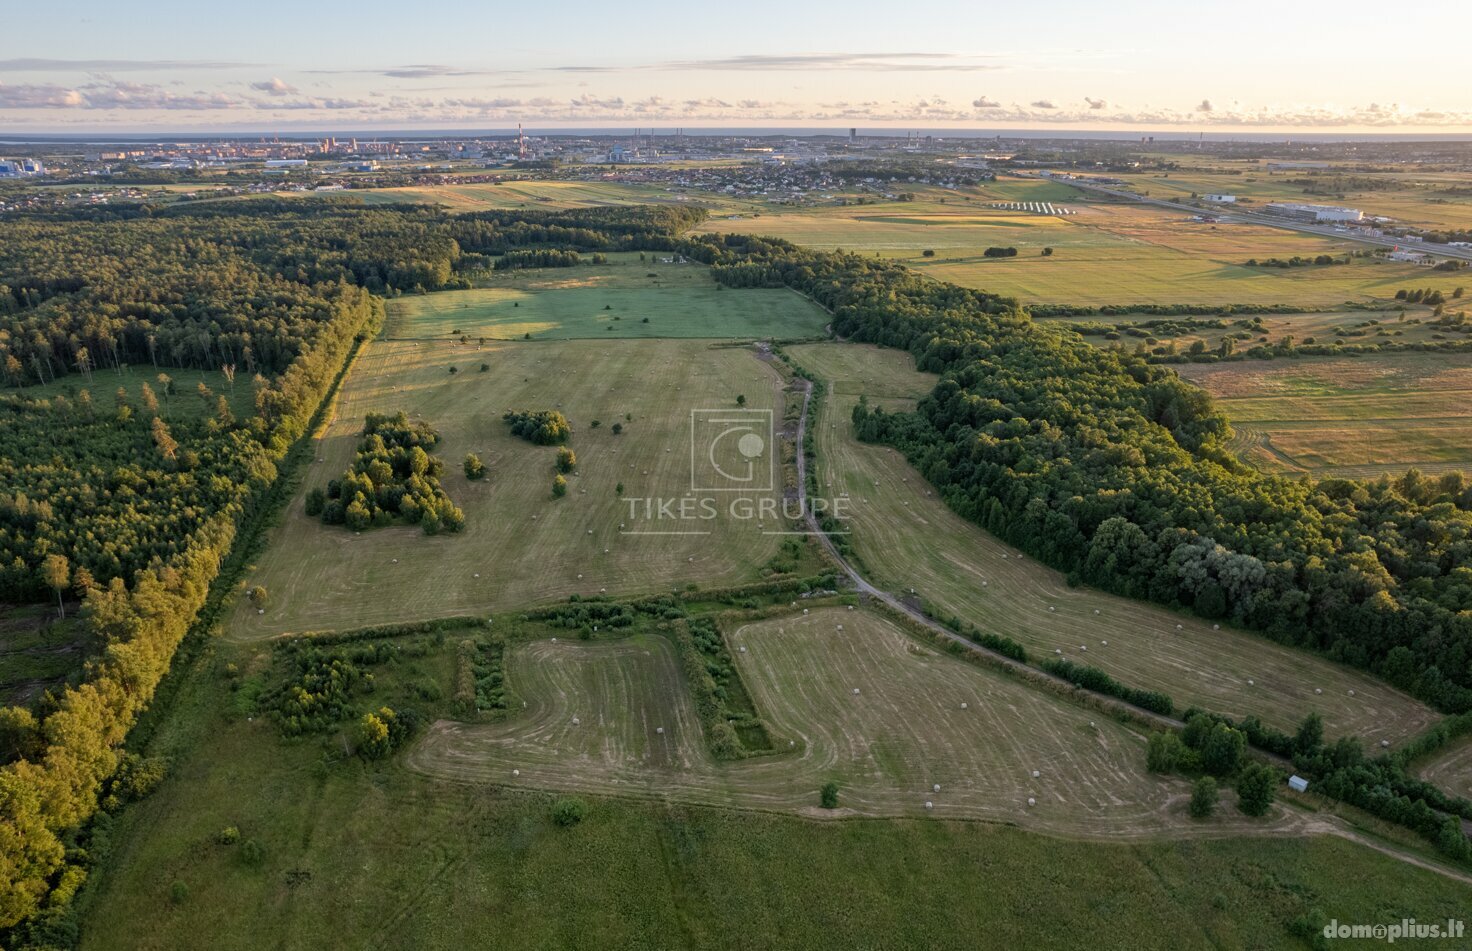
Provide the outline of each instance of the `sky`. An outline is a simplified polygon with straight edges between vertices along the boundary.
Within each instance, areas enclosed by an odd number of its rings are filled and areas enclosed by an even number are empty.
[[[795,127],[812,128],[1186,130],[1208,133],[1369,131],[1383,133],[1472,132],[1472,86],[1457,41],[1472,32],[1472,1],[1444,0],[1402,5],[1354,0],[1333,4],[1136,0],[1031,4],[936,0],[920,3],[683,2],[429,2],[266,0],[228,5],[162,0],[139,5],[93,0],[11,3],[0,18],[0,132],[260,131],[440,128],[627,128]]]

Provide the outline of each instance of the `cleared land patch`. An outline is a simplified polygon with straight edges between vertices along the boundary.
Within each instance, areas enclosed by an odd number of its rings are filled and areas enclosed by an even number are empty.
[[[630,515],[626,498],[682,496],[691,488],[691,409],[735,407],[738,394],[755,410],[779,408],[778,378],[744,347],[716,347],[697,341],[591,341],[460,343],[453,341],[386,340],[369,343],[341,392],[335,417],[318,442],[317,459],[246,583],[266,587],[270,597],[262,615],[242,598],[229,629],[232,638],[259,638],[290,631],[343,629],[381,623],[509,609],[576,595],[647,593],[693,584],[720,586],[756,581],[779,548],[780,536],[766,535],[754,524],[720,517],[698,527],[710,535],[645,537],[620,534]],[[431,423],[443,436],[434,452],[446,461],[443,489],[466,514],[463,532],[427,537],[414,527],[388,527],[355,533],[305,516],[301,496],[341,474],[350,462],[366,413],[402,410]],[[511,409],[559,409],[571,421],[577,462],[563,499],[551,497],[556,447],[535,446],[510,435],[500,416]],[[473,451],[489,469],[483,481],[465,480],[459,461]]]
[[[612,644],[537,641],[512,651],[507,680],[527,707],[503,721],[487,725],[440,721],[409,755],[413,767],[441,777],[558,790],[577,790],[814,814],[818,788],[831,778],[841,785],[841,814],[962,817],[1000,820],[1083,836],[1128,837],[1184,831],[1183,785],[1143,773],[1143,734],[1041,691],[923,646],[878,615],[833,607],[747,624],[728,634],[744,681],[782,753],[721,764],[710,757],[670,644],[655,635]],[[1205,831],[1255,828],[1230,819]],[[1275,822],[1295,828],[1299,819],[1283,814]]]
[[[1238,431],[1236,447],[1245,460],[1268,471],[1326,477],[1374,478],[1384,474],[1398,475],[1413,466],[1427,475],[1472,469],[1472,354],[1387,354],[1358,358],[1308,358],[1292,361],[1242,361],[1211,365],[1179,365],[1180,374],[1213,394]]]
[[[1367,675],[1253,635],[1146,604],[1086,589],[1070,588],[1059,573],[1033,562],[951,511],[900,454],[886,447],[857,442],[849,416],[858,396],[874,385],[883,396],[900,392],[908,354],[832,342],[788,348],[795,361],[833,383],[834,395],[825,402],[817,426],[819,491],[848,495],[853,517],[852,543],[871,582],[930,603],[939,614],[954,614],[985,629],[1014,638],[1039,657],[1058,656],[1103,669],[1127,685],[1169,693],[1179,706],[1196,705],[1239,718],[1253,713],[1278,728],[1290,729],[1310,711],[1323,715],[1330,735],[1356,735],[1371,743],[1406,740],[1437,718],[1429,708]],[[931,390],[935,377],[908,369],[912,398]]]
[[[464,334],[473,339],[567,339],[803,337],[821,335],[828,318],[820,309],[788,289],[730,289],[717,286],[704,265],[639,261],[634,254],[611,255],[609,264],[495,272],[477,289],[403,297],[390,302],[386,336],[397,338],[449,338]]]

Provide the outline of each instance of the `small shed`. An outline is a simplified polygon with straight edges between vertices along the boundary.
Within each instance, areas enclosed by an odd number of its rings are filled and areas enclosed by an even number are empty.
[[[1305,792],[1309,784],[1308,780],[1297,775],[1291,775],[1288,780],[1288,784],[1293,791],[1301,792]]]

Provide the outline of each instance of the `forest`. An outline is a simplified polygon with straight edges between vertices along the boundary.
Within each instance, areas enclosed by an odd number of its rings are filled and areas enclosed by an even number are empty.
[[[673,231],[698,221],[699,213],[678,209],[592,209],[575,212],[497,212],[453,218],[430,207],[372,211],[352,202],[261,201],[190,203],[166,209],[118,206],[10,215],[0,247],[0,362],[9,391],[0,393],[0,600],[82,599],[82,616],[101,648],[78,681],[45,696],[35,709],[0,709],[7,761],[0,765],[0,930],[26,921],[23,943],[50,945],[53,928],[65,929],[68,902],[88,873],[87,824],[100,807],[117,808],[132,787],[122,742],[153,696],[245,525],[252,525],[292,446],[303,436],[358,342],[382,320],[382,297],[464,285],[461,269],[482,270],[485,260],[514,249],[596,251],[670,248]],[[252,412],[236,414],[224,395],[174,393],[170,370],[218,372],[221,388],[247,387]],[[118,386],[139,371],[157,372],[158,388]]]

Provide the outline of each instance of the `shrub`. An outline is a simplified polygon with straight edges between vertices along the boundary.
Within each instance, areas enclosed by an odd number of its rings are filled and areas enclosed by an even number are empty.
[[[833,781],[829,781],[823,785],[820,791],[820,804],[822,808],[829,809],[837,808],[839,797],[839,786],[837,782]]]
[[[551,816],[554,823],[560,827],[567,828],[577,825],[585,818],[588,808],[584,801],[576,797],[565,797],[557,800],[552,807]]]
[[[228,826],[217,833],[216,840],[218,844],[227,846],[236,844],[239,841],[240,835],[238,828],[234,826]]]
[[[1192,818],[1203,819],[1211,817],[1215,812],[1218,802],[1219,791],[1217,781],[1208,775],[1197,780],[1193,787],[1192,794],[1189,805],[1189,813]]]
[[[1242,770],[1236,784],[1239,810],[1249,816],[1257,817],[1265,814],[1274,800],[1275,788],[1279,778],[1276,770],[1261,763],[1252,763]]]

